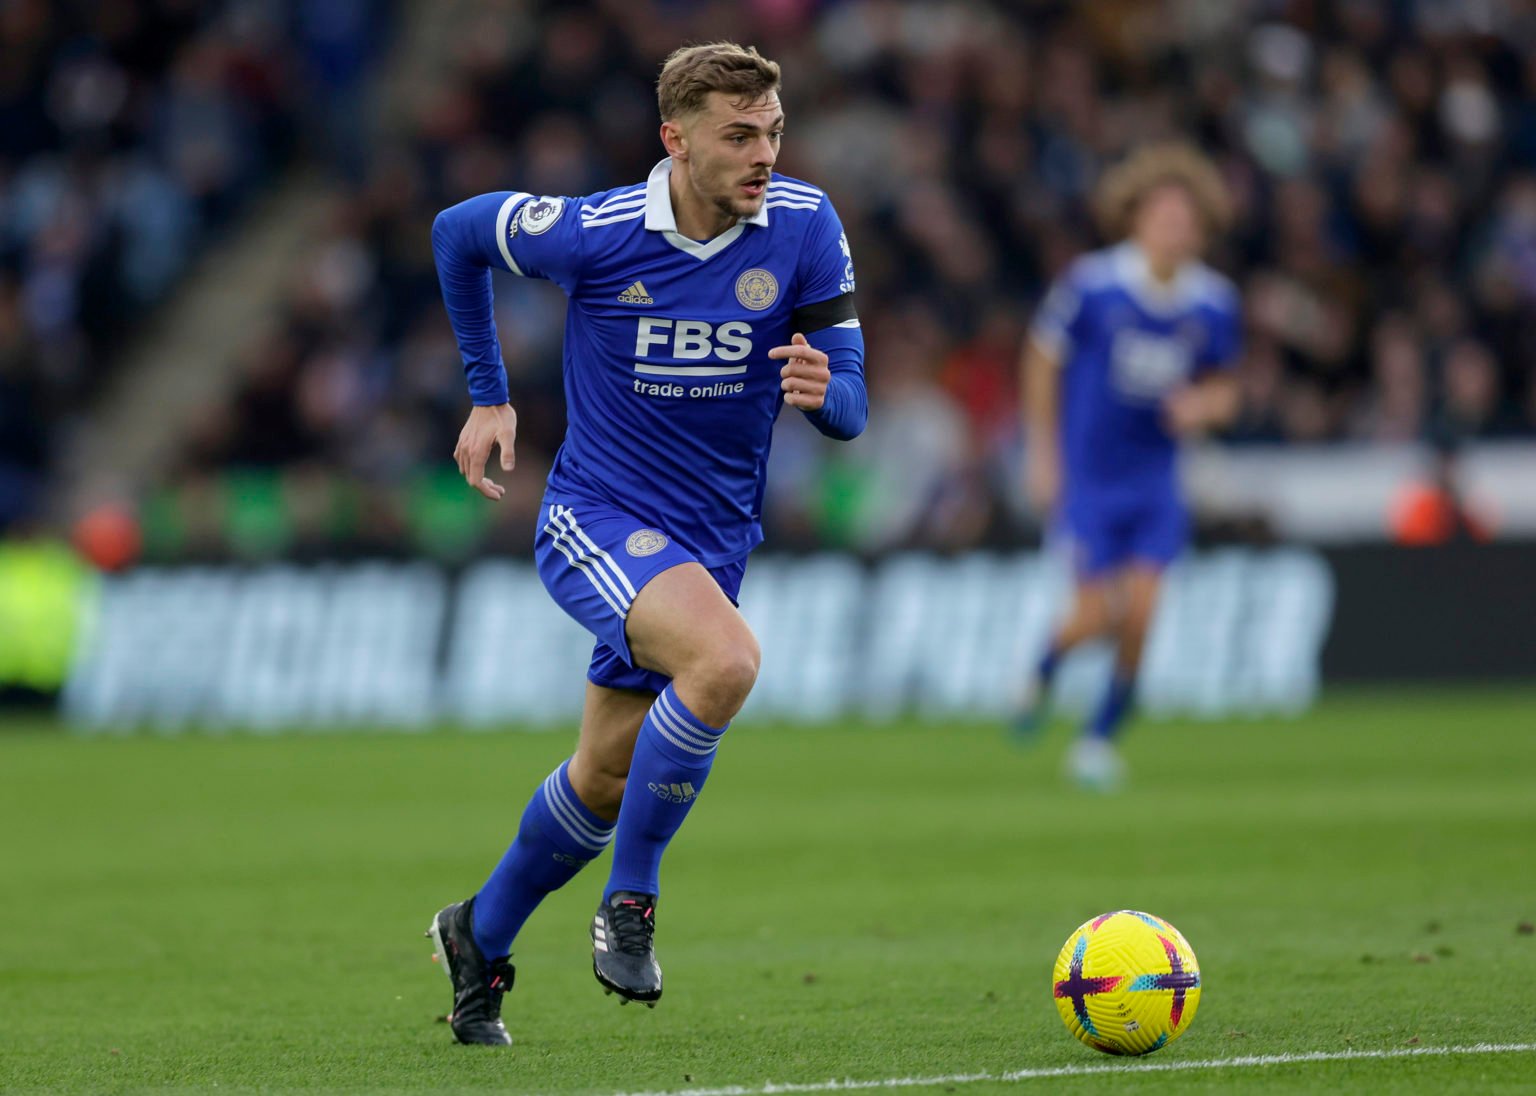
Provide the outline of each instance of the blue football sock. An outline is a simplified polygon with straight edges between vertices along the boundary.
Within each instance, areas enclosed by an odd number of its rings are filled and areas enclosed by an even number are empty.
[[[473,910],[473,930],[476,943],[488,961],[509,953],[514,938],[530,914],[547,894],[565,885],[610,842],[614,826],[591,812],[577,797],[568,778],[569,760],[560,765],[534,794],[522,816],[517,837],[477,895]]]
[[[1134,694],[1135,682],[1134,674],[1127,675],[1117,670],[1086,729],[1089,736],[1111,741],[1118,732],[1131,706]]]
[[[1048,649],[1037,665],[1037,674],[1040,680],[1044,685],[1049,686],[1053,680],[1061,659],[1062,653],[1058,646],[1053,643]]]
[[[725,733],[726,727],[711,727],[691,715],[669,684],[659,695],[643,723],[636,743],[617,826],[611,875],[604,893],[605,901],[617,891],[631,891],[652,895],[659,894],[659,867],[663,853],[701,791],[711,767],[720,737]]]

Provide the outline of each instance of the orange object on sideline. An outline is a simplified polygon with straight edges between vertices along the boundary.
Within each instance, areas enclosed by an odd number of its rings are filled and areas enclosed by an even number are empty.
[[[125,569],[138,560],[142,545],[142,535],[136,516],[125,507],[114,504],[102,504],[90,510],[75,523],[72,539],[76,548],[84,558],[100,569],[109,572]]]
[[[1454,494],[1433,483],[1414,483],[1403,489],[1392,504],[1389,515],[1389,527],[1392,538],[1396,543],[1407,546],[1429,546],[1445,544],[1455,540],[1486,542],[1492,539],[1492,531],[1488,524],[1469,511]]]

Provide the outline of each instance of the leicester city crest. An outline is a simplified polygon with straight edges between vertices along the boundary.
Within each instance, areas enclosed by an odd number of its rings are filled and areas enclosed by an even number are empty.
[[[662,550],[668,543],[668,539],[662,532],[652,529],[641,529],[631,534],[626,541],[626,551],[633,557],[644,557],[652,555]]]
[[[742,273],[736,282],[736,295],[740,303],[750,310],[761,311],[770,307],[776,300],[778,293],[778,284],[773,274],[763,268],[753,268]]]

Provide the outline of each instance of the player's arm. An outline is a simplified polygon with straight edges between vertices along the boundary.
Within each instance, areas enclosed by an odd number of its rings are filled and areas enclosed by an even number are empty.
[[[1057,351],[1032,335],[1025,340],[1020,359],[1020,390],[1022,394],[1026,445],[1026,488],[1029,499],[1038,514],[1047,514],[1054,508],[1060,493],[1061,481],[1059,431],[1061,363]]]
[[[1054,509],[1061,494],[1062,480],[1060,431],[1061,376],[1073,344],[1083,336],[1084,312],[1080,261],[1053,285],[1038,309],[1021,352],[1020,381],[1026,444],[1026,492],[1038,515],[1046,515]]]
[[[851,440],[863,432],[868,420],[868,400],[863,368],[864,348],[862,334],[850,294],[797,309],[791,324],[797,329],[789,345],[770,350],[769,357],[786,362],[780,373],[785,403],[802,411],[821,433],[838,440]]]
[[[520,195],[509,192],[480,195],[441,212],[433,222],[432,245],[443,299],[459,347],[473,406],[453,452],[457,465],[469,485],[491,500],[500,500],[505,489],[485,475],[485,466],[493,446],[499,447],[503,471],[513,470],[516,415],[510,403],[507,380],[494,321],[491,270],[499,258],[498,222],[504,225]]]
[[[864,341],[854,302],[855,277],[850,245],[829,199],[824,200],[801,253],[799,298],[791,320],[791,344],[771,349],[768,357],[785,362],[780,374],[785,403],[802,411],[819,432],[836,440],[851,440],[863,432],[868,422],[868,397],[864,379]]]
[[[856,318],[851,321],[852,327],[835,326],[811,331],[807,338],[812,347],[827,355],[829,376],[822,404],[819,408],[807,409],[807,417],[822,434],[837,440],[851,440],[859,436],[867,425],[869,411],[867,389],[864,376],[864,342]]]
[[[1180,437],[1197,436],[1221,430],[1235,420],[1240,408],[1240,392],[1235,368],[1241,354],[1242,328],[1240,303],[1235,290],[1223,295],[1211,318],[1208,336],[1197,352],[1194,377],[1190,384],[1169,394],[1164,403],[1164,419],[1169,432]]]
[[[1239,409],[1240,395],[1237,379],[1230,368],[1202,376],[1189,385],[1170,394],[1165,401],[1164,412],[1169,431],[1179,437],[1197,436],[1223,429],[1235,419]]]

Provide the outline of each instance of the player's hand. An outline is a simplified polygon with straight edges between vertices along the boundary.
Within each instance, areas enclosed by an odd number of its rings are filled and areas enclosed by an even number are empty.
[[[514,448],[517,421],[515,412],[509,403],[495,406],[477,406],[473,407],[458,439],[454,454],[459,470],[468,484],[493,501],[501,500],[506,489],[485,475],[485,468],[493,446],[499,447],[501,468],[509,473],[515,466]]]
[[[770,349],[768,356],[773,359],[783,359],[786,363],[781,370],[781,386],[785,394],[784,402],[803,411],[815,411],[822,408],[831,375],[826,354],[810,345],[803,334],[794,333],[790,345]]]
[[[1204,394],[1199,388],[1193,386],[1174,390],[1163,399],[1163,418],[1166,429],[1175,437],[1190,437],[1203,433],[1209,424],[1209,414]]]
[[[1061,479],[1058,459],[1053,452],[1029,453],[1026,465],[1026,494],[1035,513],[1044,518],[1055,510],[1060,495]]]

